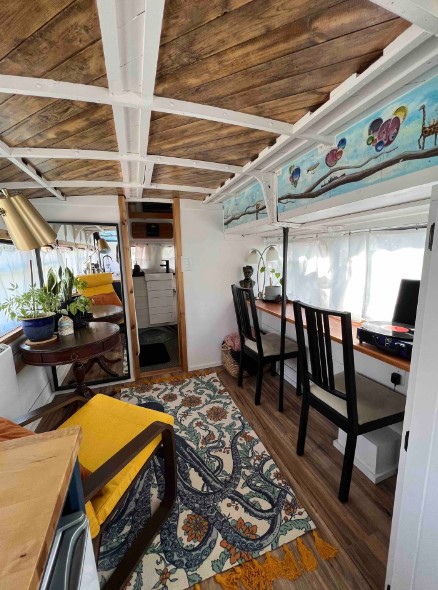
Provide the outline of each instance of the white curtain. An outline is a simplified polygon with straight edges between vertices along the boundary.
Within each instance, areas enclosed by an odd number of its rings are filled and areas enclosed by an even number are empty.
[[[33,251],[17,251],[14,245],[5,243],[0,243],[0,302],[2,302],[12,294],[10,290],[12,284],[18,284],[18,292],[22,293],[28,289],[31,283],[30,274],[30,260],[33,261],[34,282],[38,285],[38,273],[34,256]],[[4,314],[0,311],[0,335],[7,333],[19,325],[20,322],[11,320]]]
[[[172,245],[160,243],[154,243],[152,244],[143,244],[135,246],[134,261],[135,264],[139,264],[141,269],[146,270],[154,270],[159,271],[164,269],[160,267],[164,260],[169,260],[170,269],[175,270],[175,257],[174,246]]]
[[[291,240],[289,247],[287,292],[289,299],[297,299],[313,305],[343,311],[350,311],[354,320],[367,319],[382,320],[391,319],[401,278],[420,279],[426,234],[426,229],[412,230],[372,231],[332,237],[320,237],[309,240]]]

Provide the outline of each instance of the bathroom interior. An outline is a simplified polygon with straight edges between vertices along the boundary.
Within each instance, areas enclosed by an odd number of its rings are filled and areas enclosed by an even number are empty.
[[[178,339],[177,312],[177,289],[175,275],[175,258],[173,212],[172,203],[147,202],[129,204],[128,214],[133,283],[138,332],[140,374],[149,374],[155,371],[176,370],[180,365]]]

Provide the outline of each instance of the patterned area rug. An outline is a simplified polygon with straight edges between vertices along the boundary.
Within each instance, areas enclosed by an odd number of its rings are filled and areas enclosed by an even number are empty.
[[[314,528],[313,523],[254,431],[242,415],[214,373],[177,382],[156,384],[122,390],[122,399],[131,403],[165,411],[174,416],[178,461],[178,496],[173,512],[137,567],[128,587],[134,590],[182,590],[214,575],[225,571],[293,540]],[[102,583],[108,578],[121,557],[125,548],[154,509],[163,489],[160,460],[156,459],[149,470],[139,481],[114,519],[103,540],[99,568]]]

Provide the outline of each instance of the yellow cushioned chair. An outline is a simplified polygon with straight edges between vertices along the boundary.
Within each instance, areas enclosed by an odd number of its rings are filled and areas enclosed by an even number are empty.
[[[122,303],[114,289],[113,282],[112,273],[100,273],[85,275],[78,275],[78,279],[87,283],[87,286],[79,293],[94,300],[96,305],[117,305],[122,306]]]
[[[97,394],[88,403],[83,397],[68,395],[57,396],[53,402],[15,421],[22,426],[63,408],[77,404],[82,406],[57,427],[64,428],[79,425],[82,431],[82,440],[79,452],[79,462],[91,472],[83,484],[86,509],[97,562],[102,533],[110,523],[111,519],[138,476],[143,473],[153,456],[161,449],[164,462],[165,493],[159,507],[142,529],[126,552],[105,586],[105,590],[117,590],[126,584],[138,562],[172,509],[176,496],[176,459],[173,426],[174,418],[165,413],[140,407],[105,395]]]

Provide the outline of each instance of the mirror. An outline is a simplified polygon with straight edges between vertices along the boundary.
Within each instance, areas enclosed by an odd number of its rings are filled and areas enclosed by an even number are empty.
[[[123,278],[120,258],[119,233],[117,224],[103,224],[65,223],[49,222],[58,236],[55,245],[41,248],[40,253],[42,271],[45,279],[50,268],[58,272],[59,267],[71,269],[75,277],[78,276],[87,284],[82,293],[93,301],[89,312],[93,315],[85,318],[85,322],[109,322],[118,324],[120,331],[120,340],[118,346],[102,355],[84,363],[86,374],[85,384],[92,386],[130,378],[129,355],[126,335],[125,298],[123,290]],[[52,370],[53,384],[55,391],[70,388],[76,383],[73,375],[72,364],[56,366]]]

